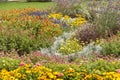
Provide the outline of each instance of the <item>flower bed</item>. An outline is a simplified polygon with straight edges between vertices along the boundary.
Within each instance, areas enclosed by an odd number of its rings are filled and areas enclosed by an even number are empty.
[[[12,69],[8,67],[10,69],[4,68],[3,67],[0,71],[0,79],[3,80],[5,79],[10,80],[23,80],[21,79],[30,80],[28,79],[43,80],[49,79],[56,80],[75,80],[73,79],[80,80],[92,80],[90,79],[99,80],[115,79],[119,79],[120,77],[120,72],[119,67],[120,69],[120,65],[119,61],[114,61],[116,60],[109,62],[105,60],[100,59],[98,60],[97,60],[92,63],[89,60],[86,64],[84,63],[77,65],[79,64],[67,64],[67,65],[63,63],[64,64],[48,63],[43,64],[46,66],[42,66],[44,65],[39,63],[31,64],[26,64],[23,62],[19,62],[19,64],[17,68]],[[13,60],[12,62],[14,62]],[[57,66],[54,66],[55,65]]]
[[[120,61],[119,57],[120,53],[120,48],[119,44],[120,40],[120,32],[119,23],[120,15],[119,11],[120,7],[116,4],[111,1],[100,3],[103,4],[98,12],[93,10],[97,8],[94,6],[98,3],[97,1],[87,2],[83,2],[79,1],[71,0],[71,5],[65,5],[64,1],[68,1],[65,3],[70,3],[70,1],[66,0],[60,2],[57,0],[57,7],[52,11],[41,10],[33,8],[21,9],[17,9],[4,11],[0,11],[0,54],[0,80],[120,80]],[[83,4],[77,5],[78,2]],[[84,10],[83,6],[87,6]],[[103,6],[105,10],[101,9]],[[68,12],[72,10],[74,12]],[[75,6],[70,6],[73,4]]]

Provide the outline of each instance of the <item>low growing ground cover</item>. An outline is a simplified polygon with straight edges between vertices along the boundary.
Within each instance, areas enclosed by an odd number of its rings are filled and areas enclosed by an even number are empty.
[[[119,80],[120,78],[120,43],[119,45],[120,39],[120,11],[119,0],[113,1],[88,1],[70,0],[72,1],[66,0],[56,0],[55,2],[56,4],[54,8],[44,10],[37,8],[32,7],[32,8],[11,9],[7,10],[0,10],[0,80]],[[24,4],[29,4],[33,5],[34,4],[28,3]],[[101,4],[98,3],[101,2]],[[13,4],[15,3],[10,3]]]
[[[65,57],[65,58],[53,55],[53,56],[48,55],[44,55],[38,52],[39,53],[35,53],[32,55],[19,57],[16,55],[7,55],[8,56],[12,58],[7,58],[5,57],[6,55],[2,55],[4,56],[1,58],[0,57],[1,61],[0,70],[1,68],[0,75],[1,73],[0,78],[2,80],[8,79],[6,80],[21,80],[23,79],[30,80],[28,79],[44,80],[48,79],[53,80],[89,80],[93,79],[98,80],[114,80],[112,79],[118,80],[120,79],[120,75],[119,70],[120,67],[119,58],[113,58],[113,56],[100,57],[100,56],[95,57],[95,53],[92,57],[92,58],[87,57],[87,59],[85,59],[85,56],[80,59],[79,58],[79,62],[72,61],[72,62],[69,61],[69,57]]]

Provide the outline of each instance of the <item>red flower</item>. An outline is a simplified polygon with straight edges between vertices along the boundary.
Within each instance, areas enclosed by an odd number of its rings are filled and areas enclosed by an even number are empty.
[[[61,77],[65,75],[62,73],[60,73],[56,76]]]
[[[25,66],[25,63],[24,62],[20,62],[20,66]]]

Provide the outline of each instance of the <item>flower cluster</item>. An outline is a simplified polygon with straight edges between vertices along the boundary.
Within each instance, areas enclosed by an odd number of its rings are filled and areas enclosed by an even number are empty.
[[[48,15],[48,18],[59,19],[60,19],[64,16],[60,13],[52,13]]]
[[[51,22],[48,18],[44,18],[43,20],[43,16],[39,16],[31,15],[28,14],[34,12],[38,11],[37,9],[29,8],[27,9],[15,10],[5,11],[7,12],[1,11],[0,16],[1,16],[0,21],[1,21],[0,34],[0,42],[2,51],[10,51],[15,50],[19,52],[17,53],[23,54],[24,52],[29,53],[34,50],[37,50],[44,47],[48,47],[52,44],[55,39],[55,37],[57,37],[62,34],[63,31],[62,30],[59,24],[55,24]]]
[[[94,80],[92,79],[97,80],[119,80],[120,78],[120,74],[115,72],[104,72],[106,73],[102,73],[102,75],[95,74],[91,74],[87,75],[82,79],[85,80],[92,80],[90,79]]]
[[[82,15],[77,15],[77,19],[76,17],[71,23],[71,27],[74,27],[79,26],[86,22],[86,19],[81,16]]]
[[[120,65],[119,61],[113,61],[112,59],[112,63],[110,60],[109,62],[104,60],[100,59],[96,61],[91,60],[85,60],[89,62],[82,61],[79,59],[81,61],[80,64],[70,64],[68,62],[66,66],[66,63],[64,63],[61,64],[53,62],[41,64],[40,62],[32,63],[35,65],[25,64],[24,62],[20,62],[20,63],[17,67],[12,69],[8,69],[7,67],[4,67],[0,69],[0,79],[3,80],[31,80],[29,79],[38,80],[44,80],[48,79],[53,80],[84,80],[119,80],[120,78]],[[38,56],[42,56],[42,54],[36,53],[34,53]],[[51,57],[54,58],[58,61],[60,60],[55,58],[57,57]],[[47,57],[45,59],[49,60],[47,58]],[[98,58],[94,58],[95,60]],[[12,65],[10,66],[14,66],[16,65]],[[15,61],[10,62],[12,63]],[[63,60],[65,60],[64,57]],[[28,55],[27,57],[29,57]],[[23,61],[25,61],[24,59]],[[92,61],[92,63],[90,62]],[[54,66],[55,65],[57,66]]]
[[[69,54],[81,51],[83,47],[81,43],[80,45],[79,42],[75,37],[74,39],[70,40],[72,39],[65,40],[67,41],[63,44],[61,44],[61,46],[59,50],[58,49],[59,52],[67,55],[68,54]]]
[[[120,73],[112,72],[107,72],[102,74],[104,75],[102,76],[106,76],[104,78],[104,80],[109,80],[107,79],[112,80],[119,80],[120,78]]]
[[[28,13],[36,11],[40,11],[38,9],[34,8],[27,8],[23,9],[16,9],[3,11],[0,11],[0,14],[1,18],[0,19],[3,20],[10,20],[15,17],[21,17],[22,15],[26,15]]]
[[[65,70],[64,74],[65,74],[64,78],[65,76],[65,79],[69,79],[73,80],[71,79],[84,80],[119,80],[120,78],[120,73],[116,72],[104,72],[100,74],[96,73],[91,73],[87,74],[86,72],[80,72],[73,70],[75,69],[70,68],[66,70]]]
[[[65,75],[64,74],[56,71],[52,71],[52,70],[43,66],[41,66],[38,64],[37,63],[34,67],[28,64],[21,63],[20,65],[21,66],[17,68],[17,69],[9,71],[5,69],[2,69],[0,73],[0,79],[5,80],[31,80],[29,79],[38,80],[48,80],[46,79],[55,80],[64,80],[61,78]]]
[[[77,80],[81,80],[82,78],[81,74],[79,74],[81,73],[76,71],[72,68],[67,68],[69,69],[66,69],[64,73],[65,75],[65,80],[69,80],[68,79],[72,80],[76,79]],[[82,75],[84,75],[83,73]]]
[[[60,13],[52,13],[48,15],[48,18],[51,18],[60,20],[61,22],[65,22],[65,23],[73,28],[74,27],[80,26],[81,25],[86,22],[86,19],[81,16],[83,15],[77,15],[77,17],[75,18],[71,18],[70,16],[66,15],[65,16]]]

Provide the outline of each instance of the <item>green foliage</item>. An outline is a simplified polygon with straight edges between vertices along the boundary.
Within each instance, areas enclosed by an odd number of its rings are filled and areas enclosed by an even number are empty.
[[[64,79],[67,80],[80,80],[88,76],[90,75],[88,74],[95,74],[101,76],[99,75],[103,75],[103,73],[108,72],[115,72],[117,68],[118,70],[120,68],[120,64],[119,61],[115,61],[111,62],[101,59],[100,59],[98,60],[97,60],[93,62],[89,61],[85,63],[81,63],[81,65],[71,64],[73,65],[67,64],[68,65],[64,64],[58,64],[52,63],[46,64],[46,66],[56,71],[58,71],[64,73]],[[99,79],[98,77],[97,80]],[[95,77],[94,75],[93,77]],[[89,80],[91,80],[90,78]],[[55,65],[57,66],[54,66]]]
[[[48,63],[44,65],[49,68],[54,70],[55,71],[60,71],[61,72],[63,70],[67,69],[69,66],[65,64],[60,64],[52,63]],[[56,66],[55,67],[55,65],[56,65]]]
[[[74,64],[71,65],[67,64],[56,64],[52,63],[50,64],[46,64],[47,67],[52,69],[54,71],[58,71],[63,73],[64,74],[64,78],[63,76],[64,80],[77,80],[81,79],[82,76],[79,74],[77,73],[80,73],[76,70],[79,70],[79,66]],[[56,65],[56,66],[55,67],[55,65]]]
[[[28,34],[27,32],[23,34],[22,34],[18,32],[16,32],[17,30],[17,28],[15,32],[17,33],[10,34],[12,33],[8,31],[7,34],[9,35],[5,35],[5,33],[1,33],[0,36],[0,49],[1,51],[5,51],[10,52],[8,51],[16,50],[19,54],[20,55],[24,54],[25,53],[30,53],[32,51],[41,49],[39,48],[41,47],[47,47],[51,45],[52,43],[52,41],[50,41],[54,38],[48,36],[47,34],[41,35],[41,36],[36,33],[35,35],[35,39],[33,36],[33,38],[28,35],[30,35],[28,31]],[[20,32],[20,29],[19,30]]]
[[[107,35],[112,34],[117,32],[114,32],[118,29],[118,25],[116,25],[117,19],[118,17],[116,13],[115,15],[115,13],[108,10],[106,13],[100,15],[98,20],[95,22],[98,28],[99,33],[103,35],[106,34]]]
[[[59,36],[62,32],[61,27],[58,25],[51,22],[50,20],[46,19],[42,20],[40,15],[40,17],[30,16],[29,15],[18,17],[20,14],[18,9],[18,15],[17,12],[15,16],[10,16],[14,14],[13,13],[6,14],[7,18],[3,17],[5,16],[3,14],[1,18],[2,20],[2,27],[0,29],[1,29],[0,36],[0,50],[3,51],[8,52],[13,50],[17,51],[20,56],[24,54],[25,53],[30,53],[31,51],[35,51],[41,49],[39,48],[44,48],[48,47],[52,44],[55,39],[54,37],[55,37]],[[28,11],[29,13],[29,8]],[[7,11],[5,12],[7,13]]]
[[[99,60],[94,61],[96,62],[89,62],[86,64],[81,65],[80,68],[81,71],[85,71],[85,72],[90,73],[103,74],[101,73],[106,72],[115,71],[115,70],[120,68],[120,66],[119,62],[115,61],[117,62],[109,62],[105,60],[99,59]]]
[[[18,33],[13,34],[11,35],[9,31],[8,34],[9,35],[4,35],[2,32],[0,35],[0,41],[1,51],[5,51],[8,52],[14,50],[16,50],[19,54],[20,55],[24,53],[22,52],[30,53],[30,50],[34,49],[32,48],[33,46],[34,41],[33,43],[32,41],[29,37],[28,38],[26,34],[22,35]]]
[[[120,41],[118,40],[113,40],[113,41],[105,43],[102,45],[103,49],[103,53],[101,54],[106,55],[115,54],[116,55],[120,55]]]
[[[0,58],[0,69],[1,71],[4,67],[6,70],[12,70],[16,69],[19,65],[20,61],[15,59],[9,58]]]
[[[8,35],[4,35],[2,32],[0,35],[0,43],[1,51],[9,52],[10,51],[15,50],[20,54],[18,55],[22,55],[24,52],[29,53],[31,52],[29,51],[37,48],[35,48],[36,44],[35,46],[36,43],[35,42],[34,44],[35,40],[31,40],[26,34],[22,35],[20,33],[16,33],[11,35],[10,32],[7,32]]]

